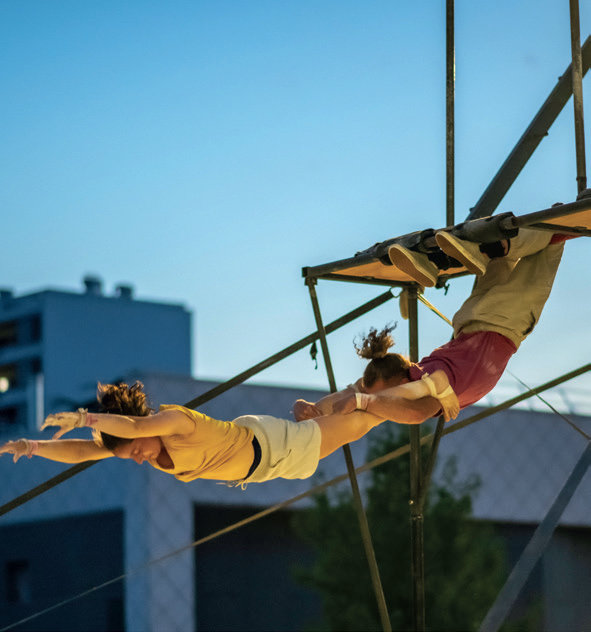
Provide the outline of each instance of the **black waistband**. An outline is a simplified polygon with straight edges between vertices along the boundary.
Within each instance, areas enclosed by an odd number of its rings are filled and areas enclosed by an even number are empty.
[[[254,457],[253,461],[245,478],[245,480],[249,478],[254,472],[260,463],[261,461],[261,448],[260,444],[255,436],[253,436],[252,443],[254,451]]]

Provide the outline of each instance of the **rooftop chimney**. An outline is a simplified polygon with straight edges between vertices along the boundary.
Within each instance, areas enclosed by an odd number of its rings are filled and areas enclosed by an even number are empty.
[[[87,295],[99,296],[102,295],[102,282],[100,278],[92,275],[88,275],[83,278],[83,280],[85,287],[85,291]]]
[[[116,286],[116,296],[121,299],[130,300],[133,298],[133,286],[126,284],[120,284]]]

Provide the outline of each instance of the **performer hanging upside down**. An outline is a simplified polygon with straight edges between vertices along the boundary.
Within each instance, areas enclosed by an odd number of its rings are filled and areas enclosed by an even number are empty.
[[[440,231],[435,236],[440,252],[432,253],[426,249],[410,248],[398,243],[390,246],[388,255],[392,263],[422,285],[435,285],[439,271],[435,262],[449,256],[479,276],[473,291],[453,318],[454,336],[451,341],[436,349],[418,363],[411,363],[404,356],[387,351],[393,344],[389,327],[379,333],[373,329],[357,353],[370,361],[361,379],[343,391],[332,394],[315,403],[298,400],[294,405],[294,417],[299,420],[323,415],[361,410],[402,423],[419,423],[439,413],[440,405],[435,398],[422,398],[410,410],[401,399],[391,397],[398,385],[412,383],[427,373],[443,371],[463,408],[477,402],[496,385],[511,357],[536,324],[551,290],[567,236],[521,228],[517,236],[494,243],[478,244],[458,238],[452,231]]]
[[[47,416],[43,427],[56,426],[61,427],[52,440],[12,440],[0,447],[0,453],[13,453],[15,462],[22,456],[39,456],[55,461],[74,463],[116,457],[135,460],[139,465],[144,462],[185,482],[200,478],[224,481],[231,485],[265,481],[277,478],[307,478],[315,472],[319,461],[347,443],[357,440],[386,419],[360,410],[348,415],[332,414],[298,423],[265,415],[244,415],[232,421],[219,421],[183,406],[163,405],[155,415],[147,405],[143,385],[138,382],[133,385],[98,385],[98,398],[102,413],[92,413],[82,409]],[[447,417],[456,417],[460,407],[444,372],[436,371],[430,378],[400,387],[390,395],[405,402],[404,406],[412,409],[423,399],[439,398],[439,406]],[[65,432],[82,427],[92,428],[94,440],[60,438]]]

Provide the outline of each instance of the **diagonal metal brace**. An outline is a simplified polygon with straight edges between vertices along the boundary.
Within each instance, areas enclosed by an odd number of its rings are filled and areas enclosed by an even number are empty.
[[[558,82],[534,118],[482,195],[470,212],[467,218],[469,220],[492,215],[507,192],[552,125],[573,93],[572,65],[569,65],[560,78]],[[584,76],[591,64],[591,36],[589,36],[581,47],[582,55],[582,73]]]
[[[586,447],[562,489],[545,517],[538,527],[514,568],[500,593],[482,623],[479,632],[496,632],[506,618],[529,576],[546,549],[564,511],[576,490],[579,484],[591,465],[591,442]]]

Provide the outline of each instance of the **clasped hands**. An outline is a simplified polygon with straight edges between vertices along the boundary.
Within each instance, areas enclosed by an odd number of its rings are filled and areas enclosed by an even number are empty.
[[[394,396],[410,400],[414,400],[429,396],[437,400],[441,406],[441,414],[446,422],[457,417],[460,410],[460,405],[456,394],[450,384],[447,376],[443,370],[437,370],[431,375],[427,374],[423,375],[422,379],[406,383],[393,388],[397,392],[390,394],[385,392],[382,397]],[[332,413],[339,414],[348,414],[358,410],[358,404],[356,393],[349,390],[341,393],[332,403]],[[293,412],[296,421],[300,421],[318,417],[324,414],[317,405],[300,399],[294,403]],[[373,395],[364,394],[365,398],[376,396],[380,396],[380,392]],[[361,408],[367,408],[367,399],[366,405]]]

